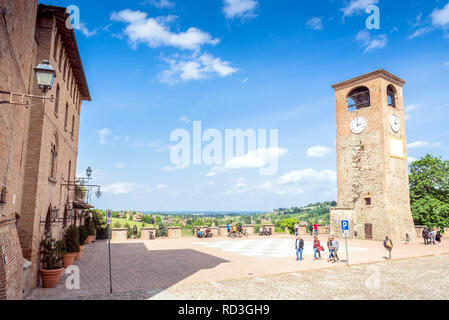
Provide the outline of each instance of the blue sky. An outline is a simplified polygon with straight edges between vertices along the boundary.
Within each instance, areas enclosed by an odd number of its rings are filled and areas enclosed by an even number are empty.
[[[429,152],[449,159],[448,96],[449,64],[449,1],[326,0],[314,1],[224,0],[47,1],[42,3],[63,6],[74,4],[80,8],[81,28],[76,34],[93,100],[83,103],[77,172],[82,173],[88,165],[94,169],[94,182],[103,185],[103,197],[93,202],[100,208],[147,210],[270,210],[277,207],[297,206],[336,198],[335,99],[332,84],[381,68],[407,80],[404,90],[409,157],[418,158]],[[257,156],[245,158],[243,163],[211,176],[213,166],[205,164],[176,167],[170,161],[170,133],[180,127],[192,133],[192,121],[201,121],[203,130],[214,128],[224,133],[224,129],[279,129],[278,172],[270,176],[260,176]],[[367,30],[365,8],[372,3],[380,8],[380,29]]]

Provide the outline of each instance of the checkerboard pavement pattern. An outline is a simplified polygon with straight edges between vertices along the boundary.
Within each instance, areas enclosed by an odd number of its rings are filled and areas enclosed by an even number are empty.
[[[196,244],[231,252],[247,256],[266,258],[279,258],[292,257],[295,253],[295,240],[287,239],[272,239],[246,240],[237,239],[232,241],[199,242],[193,242]],[[313,243],[310,241],[305,241],[304,250],[303,255],[313,255]],[[363,251],[368,249],[363,248],[351,247],[347,250],[354,251]],[[345,249],[342,247],[342,243],[340,241],[340,252]],[[327,247],[323,246],[325,253],[328,253]]]

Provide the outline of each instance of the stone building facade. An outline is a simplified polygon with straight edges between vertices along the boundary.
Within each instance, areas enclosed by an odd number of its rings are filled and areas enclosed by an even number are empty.
[[[341,220],[349,220],[350,236],[362,239],[383,240],[387,234],[397,240],[404,240],[407,234],[411,239],[415,237],[414,225],[410,209],[408,167],[403,96],[403,87],[405,81],[381,69],[353,79],[339,83],[333,86],[336,93],[337,121],[337,161],[338,207],[331,209],[331,233],[341,234]]]
[[[78,134],[82,100],[90,100],[90,95],[75,37],[73,30],[66,27],[67,15],[64,8],[42,5],[38,5],[36,0],[0,0],[0,10],[4,13],[0,17],[0,105],[2,109],[0,116],[0,170],[1,186],[6,196],[0,204],[0,299],[20,299],[39,284],[39,244],[43,236],[60,239],[65,227],[74,222],[73,209],[74,193],[73,188],[66,186],[67,181],[73,181],[75,177],[78,145]],[[34,66],[47,59],[55,69],[56,75],[53,88],[46,95],[55,97],[53,101],[27,97],[28,107],[10,102],[10,93],[15,93],[42,96],[34,74]]]

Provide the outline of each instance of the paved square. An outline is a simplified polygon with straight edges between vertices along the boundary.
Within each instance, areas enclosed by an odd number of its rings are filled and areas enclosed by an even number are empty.
[[[192,244],[202,245],[211,248],[215,248],[251,257],[270,258],[285,258],[294,256],[295,252],[295,247],[294,240],[288,239],[270,239],[244,240],[238,239],[234,241],[195,242]],[[313,255],[313,242],[309,241],[305,241],[304,250],[303,255]],[[351,252],[368,250],[364,248],[352,247],[347,247]],[[341,242],[339,251],[340,255],[345,251],[344,242],[343,243],[343,247]],[[328,249],[324,246],[322,247],[326,250],[324,251],[328,256]]]

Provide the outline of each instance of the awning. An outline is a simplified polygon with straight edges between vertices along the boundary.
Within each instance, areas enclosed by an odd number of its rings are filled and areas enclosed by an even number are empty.
[[[75,200],[74,202],[73,200],[73,208],[76,209],[90,209],[94,208],[94,206],[87,203],[83,201],[79,201]]]

